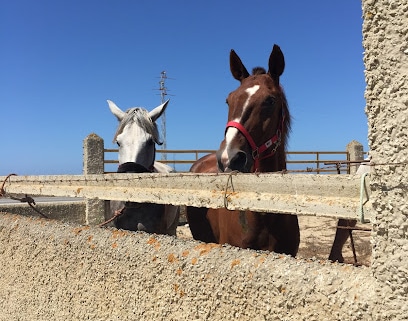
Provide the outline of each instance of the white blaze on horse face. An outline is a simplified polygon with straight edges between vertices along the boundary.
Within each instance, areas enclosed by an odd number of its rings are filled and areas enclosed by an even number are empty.
[[[230,154],[232,150],[231,145],[234,139],[239,132],[235,127],[229,127],[226,129],[225,140],[225,148],[223,152],[222,151],[221,159],[224,164],[228,164],[229,163],[229,159],[228,155]],[[260,87],[258,84],[254,86],[246,89],[245,92],[249,94],[242,109],[242,111],[241,116],[243,115],[246,109],[249,104],[251,97],[258,91]],[[235,122],[240,123],[241,117],[239,117],[233,120]]]

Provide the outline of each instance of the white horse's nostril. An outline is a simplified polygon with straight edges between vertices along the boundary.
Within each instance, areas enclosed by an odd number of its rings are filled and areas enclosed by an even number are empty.
[[[138,223],[137,227],[138,231],[147,231],[147,229],[142,223]]]

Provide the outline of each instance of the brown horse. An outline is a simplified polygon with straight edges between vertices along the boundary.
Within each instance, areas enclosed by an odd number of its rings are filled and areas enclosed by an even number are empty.
[[[351,230],[340,228],[343,227],[347,227],[352,228],[356,226],[357,220],[339,219],[337,224],[338,228],[337,227],[335,237],[329,256],[329,260],[336,262],[344,263],[344,258],[342,254],[343,247],[347,240],[351,235]],[[356,172],[357,175],[362,175],[370,172],[371,167],[369,165],[362,163]],[[365,160],[369,161],[369,157]]]
[[[285,63],[283,54],[278,45],[274,45],[269,61],[268,72],[260,67],[254,68],[251,76],[233,49],[230,54],[230,67],[233,77],[240,82],[240,86],[228,95],[227,102],[229,109],[225,137],[216,153],[205,156],[193,164],[190,171],[197,173],[211,173],[237,171],[246,173],[255,172],[274,172],[286,169],[286,158],[285,149],[290,126],[290,116],[287,101],[279,80],[284,70]],[[295,256],[298,250],[300,238],[298,220],[296,215],[269,214],[247,211],[230,211],[226,209],[217,209],[195,208],[190,207],[187,212],[187,216],[191,231],[194,238],[205,242],[226,243],[243,248],[248,248],[273,251]]]

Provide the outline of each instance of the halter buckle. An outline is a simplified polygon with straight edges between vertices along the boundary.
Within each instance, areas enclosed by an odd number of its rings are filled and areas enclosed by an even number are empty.
[[[259,152],[259,148],[258,147],[252,151],[252,155],[253,159],[258,159],[260,156]]]
[[[276,133],[277,138],[274,144],[275,144],[275,145],[272,150],[271,152],[274,153],[276,152],[278,147],[280,146],[281,142],[281,130],[278,129]]]

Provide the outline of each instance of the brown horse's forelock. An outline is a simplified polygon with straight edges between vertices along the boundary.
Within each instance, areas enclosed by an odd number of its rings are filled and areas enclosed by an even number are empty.
[[[252,71],[252,75],[255,75],[266,74],[266,70],[262,67],[254,67]]]
[[[159,137],[159,133],[156,125],[151,119],[147,110],[137,107],[126,110],[126,114],[120,123],[116,132],[114,136],[113,142],[117,141],[117,136],[122,133],[126,125],[133,121],[135,122],[148,133],[152,135],[154,140],[158,144],[162,144]]]

